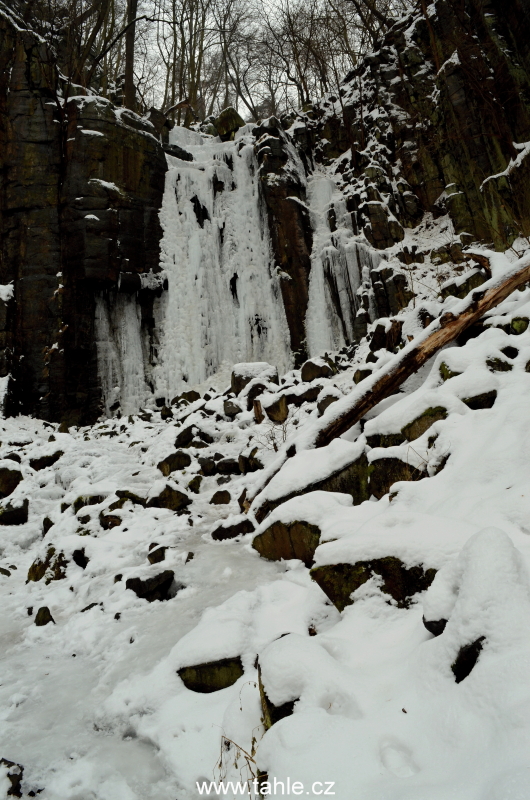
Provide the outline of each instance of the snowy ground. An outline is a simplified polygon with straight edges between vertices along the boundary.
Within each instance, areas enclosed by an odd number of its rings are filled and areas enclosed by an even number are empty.
[[[56,426],[25,417],[2,421],[0,467],[22,470],[23,479],[7,500],[14,506],[29,498],[29,522],[2,528],[0,568],[2,665],[0,690],[1,756],[24,766],[23,795],[52,800],[191,800],[200,796],[196,781],[248,779],[259,770],[268,772],[269,780],[300,781],[309,795],[330,783],[329,795],[345,800],[522,800],[530,799],[530,458],[530,372],[530,329],[517,336],[496,326],[461,347],[446,348],[403,393],[377,408],[361,433],[360,426],[341,443],[342,450],[367,451],[369,461],[389,455],[413,462],[427,475],[420,480],[393,484],[392,494],[351,507],[351,498],[316,491],[273,512],[284,520],[302,513],[322,529],[315,564],[351,563],[388,556],[439,570],[433,585],[400,609],[373,577],[355,593],[355,602],[339,614],[300,561],[274,562],[261,559],[251,545],[254,533],[218,543],[209,536],[220,520],[240,513],[237,497],[260,481],[260,472],[227,478],[204,477],[198,495],[186,489],[204,456],[236,457],[256,444],[265,467],[275,459],[270,435],[282,436],[267,420],[257,427],[246,405],[233,421],[224,415],[223,397],[213,390],[210,398],[173,408],[174,416],[163,421],[158,410],[60,434]],[[241,655],[245,673],[233,686],[208,695],[188,690],[176,672],[179,668]],[[118,512],[122,523],[106,531],[98,520],[124,488],[148,501],[168,483],[193,499],[185,515],[128,501]],[[391,448],[368,448],[366,435],[395,433],[428,407],[444,406],[449,414],[416,440]],[[175,436],[193,422],[213,443],[185,448],[192,464],[164,478],[155,464],[175,450]],[[125,587],[128,577],[146,578],[167,569],[175,571],[174,597],[149,603]],[[68,561],[63,578],[27,582],[28,569],[52,547]],[[257,656],[268,697],[276,706],[296,700],[293,712],[264,732],[257,679]],[[530,289],[516,293],[489,317],[495,326],[528,316]],[[458,684],[451,668],[461,648],[483,637],[482,650],[472,672]],[[314,401],[298,409],[288,432],[314,425],[318,412]],[[471,410],[462,400],[494,389],[498,394],[492,409]],[[356,363],[320,385],[351,391]],[[422,624],[422,617],[449,620],[443,634],[435,639]],[[29,460],[63,451],[54,466],[33,470]],[[154,542],[167,547],[164,562],[148,564],[148,547]],[[35,626],[36,611],[47,605],[56,624]],[[211,505],[213,492],[228,489],[229,505]],[[74,511],[74,500],[91,495],[100,501]],[[456,375],[443,382],[439,372],[442,361]],[[81,549],[88,561],[83,569],[72,557]],[[294,370],[285,379],[293,388],[301,373]],[[0,795],[9,785],[0,771]],[[415,309],[403,313],[412,327]],[[53,522],[43,537],[43,518]],[[328,461],[341,457],[330,446]],[[509,368],[491,369],[500,359]],[[309,470],[316,456],[305,455]]]

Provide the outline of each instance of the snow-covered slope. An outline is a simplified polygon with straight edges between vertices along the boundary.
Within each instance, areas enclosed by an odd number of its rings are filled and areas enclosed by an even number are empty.
[[[189,396],[173,406],[62,433],[53,425],[22,417],[2,421],[0,475],[5,507],[30,510],[27,523],[3,526],[0,565],[2,663],[0,757],[24,766],[22,794],[50,800],[189,800],[217,793],[198,790],[196,781],[245,780],[267,771],[270,781],[301,782],[311,797],[332,782],[329,795],[345,800],[527,800],[530,744],[530,525],[529,409],[525,399],[530,389],[529,289],[522,289],[488,315],[485,329],[463,346],[452,345],[341,440],[318,452],[296,455],[297,474],[277,473],[283,492],[322,480],[352,459],[367,459],[368,486],[393,458],[410,467],[409,479],[391,483],[391,490],[353,506],[351,495],[318,489],[280,504],[254,531],[222,539],[217,532],[253,518],[241,514],[238,498],[261,483],[262,466],[272,464],[285,437],[315,426],[320,400],[352,391],[356,371],[366,368],[367,341],[352,356],[336,355],[337,374],[302,382],[299,369],[285,373],[278,386],[264,378],[259,401],[266,410],[283,395],[290,398],[286,422],[256,421],[245,400],[259,376],[238,395],[211,389],[199,400]],[[273,561],[261,557],[251,543],[275,522],[289,525],[302,519],[319,531],[313,572],[299,559]],[[341,613],[316,581],[320,569],[360,567],[372,570]],[[225,659],[239,663],[236,682],[210,694],[189,689],[178,671]],[[430,576],[423,587],[396,601],[377,569],[383,559]],[[433,408],[444,410],[418,437],[407,426]],[[418,324],[419,306],[400,313],[405,338]],[[146,596],[146,582],[168,571],[158,599]],[[263,719],[280,707],[285,715],[265,731]],[[37,612],[46,606],[54,622],[37,626]],[[421,619],[431,625],[448,620],[436,638]],[[7,788],[6,766],[0,768],[0,798]],[[7,470],[23,476],[13,490]],[[241,474],[236,461],[241,454],[243,467],[258,470]],[[432,314],[440,313],[442,303],[430,301]],[[379,349],[377,364],[392,355]],[[299,399],[313,387],[312,399]]]

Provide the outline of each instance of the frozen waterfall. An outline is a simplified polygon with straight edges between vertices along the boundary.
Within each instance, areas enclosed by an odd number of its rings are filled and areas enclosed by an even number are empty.
[[[153,374],[157,394],[170,397],[190,386],[201,384],[224,364],[232,364],[239,361],[270,361],[282,371],[288,370],[292,362],[287,324],[277,276],[272,257],[265,214],[260,198],[253,136],[242,129],[234,142],[224,143],[178,128],[172,133],[174,143],[183,145],[195,158],[191,163],[168,156],[169,165],[161,217],[164,234],[161,246],[161,263],[168,278],[168,290],[159,302],[160,340],[157,365]]]
[[[230,143],[178,127],[171,132],[170,141],[189,152],[192,162],[168,155],[168,169],[160,218],[163,231],[160,260],[166,288],[153,303],[153,318],[146,329],[136,294],[118,294],[113,302],[103,294],[97,303],[95,324],[100,378],[106,413],[133,413],[155,397],[168,401],[186,389],[200,385],[215,377],[227,381],[232,364],[242,361],[268,361],[286,373],[293,365],[289,332],[280,286],[280,268],[276,265],[270,239],[266,207],[261,194],[252,125],[246,125]],[[355,340],[354,321],[362,292],[371,296],[370,272],[380,264],[382,256],[361,237],[355,236],[345,201],[332,177],[317,169],[307,180],[307,200],[313,232],[309,297],[306,319],[307,350],[310,355],[337,350]],[[367,310],[371,319],[377,316],[371,302]]]

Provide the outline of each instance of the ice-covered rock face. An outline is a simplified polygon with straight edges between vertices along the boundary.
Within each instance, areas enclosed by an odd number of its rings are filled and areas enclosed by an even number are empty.
[[[178,127],[171,132],[170,146],[184,148],[192,160],[182,160],[169,153],[164,198],[160,217],[164,233],[161,245],[161,261],[166,289],[155,303],[149,338],[143,333],[146,326],[142,309],[134,294],[126,294],[110,309],[102,297],[96,309],[96,330],[100,379],[107,415],[117,410],[131,414],[154,395],[168,399],[190,386],[200,385],[217,372],[226,372],[235,362],[270,362],[283,372],[310,355],[351,344],[365,334],[367,324],[388,310],[388,303],[381,308],[374,289],[379,280],[383,296],[392,268],[381,269],[381,255],[355,235],[349,214],[333,180],[317,173],[308,180],[309,162],[301,158],[292,138],[273,118],[257,127],[244,126],[231,141],[223,142]],[[328,211],[332,197],[335,201],[333,221]],[[399,310],[400,302],[393,301],[393,311]]]
[[[253,136],[243,135],[234,142],[221,143],[211,139],[185,143],[195,159],[191,164],[170,157],[161,217],[164,233],[161,258],[168,280],[168,291],[160,300],[156,314],[160,343],[153,378],[157,394],[171,396],[191,385],[202,383],[223,365],[246,361],[266,361],[278,365],[281,372],[287,370],[292,363],[287,325],[258,184]]]

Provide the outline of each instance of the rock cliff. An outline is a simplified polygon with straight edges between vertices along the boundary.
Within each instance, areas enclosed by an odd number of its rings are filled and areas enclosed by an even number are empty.
[[[464,264],[466,244],[478,240],[503,251],[530,233],[530,6],[528,0],[515,0],[507,7],[498,0],[420,0],[412,14],[395,24],[377,49],[346,77],[339,92],[282,121],[272,118],[245,130],[245,144],[253,143],[265,227],[255,247],[271,253],[257,264],[255,248],[248,256],[271,280],[271,295],[282,305],[265,320],[255,309],[246,321],[240,299],[252,292],[252,275],[246,288],[241,268],[230,271],[219,256],[219,276],[202,281],[214,287],[208,308],[234,302],[235,333],[204,360],[205,377],[225,359],[273,358],[282,350],[276,339],[288,336],[287,355],[297,365],[313,354],[358,343],[376,318],[392,316],[410,301],[415,284],[405,273],[417,265]],[[163,315],[181,313],[175,303],[155,302],[166,286],[160,244],[162,233],[159,220],[167,166],[159,131],[153,123],[69,84],[57,75],[47,44],[0,4],[0,141],[2,164],[0,187],[1,376],[10,376],[5,405],[8,414],[31,413],[68,424],[93,421],[101,413],[142,405],[148,397],[166,397],[190,377],[190,365],[158,367],[159,338],[168,321]],[[220,254],[226,232],[226,221],[213,219],[228,192],[243,184],[218,178],[219,166],[207,187],[194,178],[191,201],[200,230],[214,226]],[[232,132],[222,140],[235,151],[212,159],[226,158],[224,172],[243,148]],[[176,143],[164,148],[185,167],[193,157]],[[438,242],[429,232],[440,218],[447,219],[447,236]],[[207,346],[202,341],[185,345],[190,353]],[[279,325],[273,349],[270,325]],[[165,373],[179,374],[173,386]],[[255,169],[247,152],[248,170]]]
[[[58,76],[45,43],[0,5],[0,56],[3,76],[0,92],[0,141],[2,164],[0,195],[1,223],[0,283],[4,285],[2,308],[2,375],[12,375],[5,404],[7,413],[34,413],[46,419],[78,423],[93,421],[101,412],[101,381],[98,372],[96,338],[96,299],[111,314],[120,294],[136,292],[147,349],[152,322],[152,295],[161,289],[158,245],[161,235],[158,216],[164,185],[165,157],[152,124],[100,98],[86,97],[80,87],[67,86]]]

